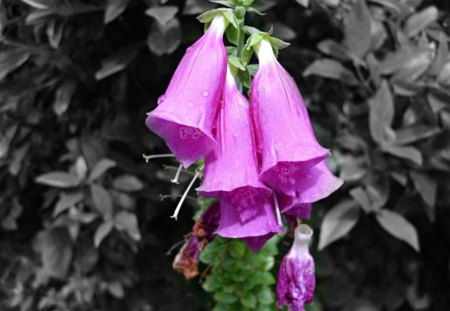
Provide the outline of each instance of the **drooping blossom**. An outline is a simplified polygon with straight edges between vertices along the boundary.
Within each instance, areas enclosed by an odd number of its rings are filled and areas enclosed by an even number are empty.
[[[198,265],[200,252],[199,247],[199,241],[197,237],[193,236],[187,239],[180,250],[177,255],[176,255],[172,265],[174,270],[183,273],[186,279],[191,279],[198,275]]]
[[[193,227],[193,235],[201,239],[205,239],[210,243],[214,238],[219,224],[220,216],[220,202],[216,202],[211,204],[208,208],[204,210],[200,217],[196,222]]]
[[[321,198],[327,196],[341,185],[341,181],[336,178],[318,178],[324,174],[321,166],[314,168],[329,156],[329,151],[320,146],[315,137],[308,114],[301,95],[293,79],[284,68],[280,65],[275,56],[269,41],[263,39],[257,49],[257,53],[259,60],[259,69],[252,83],[251,96],[251,109],[259,151],[261,158],[261,168],[260,179],[275,190],[288,194],[294,195],[296,191],[307,197],[317,195],[319,191]]]
[[[229,202],[237,213],[241,221],[245,222],[256,215],[258,207],[262,206],[271,192],[259,179],[258,163],[256,155],[256,149],[248,101],[238,90],[232,74],[228,68],[223,94],[223,98],[216,123],[216,129],[215,138],[217,142],[216,148],[205,157],[205,164],[204,179],[202,185],[197,189],[201,195],[218,198]]]
[[[200,252],[203,251],[207,244],[211,242],[214,239],[220,216],[220,207],[219,203],[213,203],[204,211],[196,222],[193,227],[192,236],[186,240],[173,261],[173,269],[184,274],[186,279],[191,279],[198,275],[198,267]]]
[[[232,204],[224,200],[221,201],[220,212],[221,217],[220,218],[219,226],[217,230],[217,234],[223,237],[230,238],[241,238],[245,240],[254,251],[259,250],[269,238],[273,236],[274,234],[283,232],[283,227],[278,223],[273,204],[271,199],[267,199],[263,205],[256,206],[256,215],[251,219],[244,221],[241,220],[238,209]]]
[[[280,266],[277,284],[277,292],[279,299],[277,303],[278,307],[288,306],[290,311],[304,311],[304,304],[308,304],[312,303],[315,289],[315,267],[313,259],[309,252],[308,243],[311,238],[313,232],[307,225],[301,224],[295,229],[294,242],[290,250],[284,258]]]
[[[162,137],[179,162],[187,167],[208,154],[216,145],[212,131],[214,120],[222,93],[227,63],[227,55],[223,41],[223,36],[226,26],[225,18],[221,15],[217,15],[213,20],[211,25],[207,32],[188,49],[173,76],[165,94],[158,99],[158,107],[148,114],[146,122],[147,127]]]

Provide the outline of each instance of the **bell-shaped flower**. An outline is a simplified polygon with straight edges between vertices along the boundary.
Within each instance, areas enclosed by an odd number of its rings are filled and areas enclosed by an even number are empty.
[[[207,197],[215,197],[230,202],[234,207],[242,222],[254,217],[257,213],[257,208],[262,205],[271,192],[259,179],[258,163],[249,105],[247,100],[238,90],[232,74],[228,68],[224,89],[223,98],[217,120],[215,136],[217,143],[216,148],[206,156],[205,161],[204,179],[202,185],[197,189],[200,194]]]
[[[251,91],[251,110],[254,123],[256,138],[261,159],[261,170],[260,179],[275,190],[287,193],[297,190],[303,189],[304,175],[312,168],[329,156],[329,151],[320,146],[315,137],[309,117],[300,92],[293,79],[285,69],[278,62],[273,52],[272,47],[268,40],[263,39],[256,50],[259,60],[259,69],[253,81]]]
[[[342,185],[342,181],[331,173],[325,161],[323,161],[318,164],[301,175],[297,178],[298,188],[294,191],[277,193],[277,196],[281,211],[285,213],[295,216],[295,212],[288,212],[293,208],[297,210],[304,208],[309,205],[326,197],[338,189]],[[309,218],[304,216],[298,215],[299,218]]]
[[[295,229],[294,238],[294,242],[290,250],[281,263],[277,283],[277,292],[279,299],[277,304],[280,308],[287,305],[290,311],[304,311],[304,304],[308,304],[312,303],[315,289],[315,267],[313,259],[309,252],[308,243],[311,238],[313,232],[307,225],[301,224]]]
[[[222,38],[226,27],[226,21],[222,15],[217,15],[213,20],[211,25],[207,32],[188,49],[173,76],[165,94],[158,99],[158,107],[148,114],[146,121],[148,128],[162,137],[179,162],[187,167],[208,154],[216,145],[212,132],[214,119],[222,93],[227,63],[227,55]]]
[[[277,220],[275,209],[271,199],[267,199],[263,204],[256,206],[256,216],[243,222],[235,205],[223,200],[221,201],[220,214],[221,215],[218,229],[216,231],[218,235],[228,238],[242,238],[245,240],[246,238],[263,237],[262,240],[263,240],[272,235],[278,233],[283,232],[282,224]],[[251,241],[250,245],[255,251],[265,243],[258,243],[258,241]],[[251,243],[255,242],[254,248]]]

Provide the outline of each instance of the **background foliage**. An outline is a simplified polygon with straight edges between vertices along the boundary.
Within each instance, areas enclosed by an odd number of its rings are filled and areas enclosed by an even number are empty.
[[[166,152],[163,142],[145,128],[144,119],[164,90],[186,47],[202,34],[202,27],[193,17],[212,6],[206,0],[94,0],[0,0],[0,310],[210,310],[213,302],[196,281],[186,282],[171,269],[172,254],[165,253],[191,229],[193,212],[184,206],[178,223],[168,218],[183,187],[169,184],[174,171],[169,160],[144,164],[142,152]],[[346,183],[340,191],[314,208],[312,224],[316,228],[315,255],[319,278],[314,310],[450,310],[450,185],[450,63],[448,45],[450,30],[450,2],[443,0],[286,0],[280,1],[256,0],[255,6],[268,14],[264,17],[249,15],[249,22],[266,29],[273,25],[275,35],[293,44],[280,53],[280,60],[300,85],[320,140],[334,152],[330,164]],[[239,306],[254,308],[254,303],[272,302],[273,294],[266,290],[274,281],[258,275],[262,290],[256,302],[250,298],[241,300]],[[203,254],[202,260],[208,264],[208,252],[223,252],[224,248],[214,248],[214,243],[229,243],[217,239]],[[234,258],[252,254],[236,241]],[[257,256],[270,261],[276,253],[275,248]],[[282,254],[287,250],[289,237],[278,244]],[[184,171],[180,180],[187,181],[191,173]],[[205,290],[213,290],[210,281],[202,284]],[[224,301],[216,289],[213,299]],[[214,265],[209,280],[219,271]],[[244,269],[244,259],[235,269]],[[189,203],[196,208],[197,203],[194,197]]]

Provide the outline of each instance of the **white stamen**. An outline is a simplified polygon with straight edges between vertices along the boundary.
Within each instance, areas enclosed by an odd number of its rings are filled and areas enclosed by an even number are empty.
[[[174,214],[169,218],[175,218],[175,220],[177,220],[178,214],[185,199],[188,193],[192,187],[195,181],[199,176],[199,171],[196,171],[196,172],[193,178],[186,189],[179,202],[176,208]]]
[[[281,215],[278,202],[276,196],[275,192],[273,195],[275,206],[275,208],[277,220],[279,226],[283,226],[282,222]]]
[[[260,66],[265,65],[272,62],[276,59],[275,55],[273,51],[271,43],[265,39],[262,39],[260,43],[255,46],[255,51],[258,57],[259,62]]]
[[[181,164],[180,165],[177,170],[175,177],[171,180],[172,183],[179,184],[178,180],[182,169],[184,167]]]
[[[163,158],[174,157],[174,154],[163,154],[151,155],[147,155],[143,154],[143,158],[145,159],[146,163],[149,163],[149,160],[157,158]]]

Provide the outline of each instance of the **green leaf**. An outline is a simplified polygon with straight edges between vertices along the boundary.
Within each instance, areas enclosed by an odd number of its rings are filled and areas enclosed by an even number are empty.
[[[247,246],[246,245],[243,241],[237,240],[235,240],[230,243],[229,249],[231,256],[233,256],[235,258],[240,258],[244,256],[246,251]]]
[[[80,180],[75,176],[69,173],[61,171],[57,171],[49,173],[38,176],[35,181],[38,183],[54,187],[61,188],[70,188],[78,186],[80,184]]]
[[[415,188],[422,198],[427,205],[433,207],[436,202],[436,196],[438,184],[435,180],[427,175],[417,171],[411,171],[410,176],[414,184]]]
[[[330,210],[325,216],[322,222],[321,226],[321,230],[318,249],[321,250],[333,242],[343,237],[355,226],[359,219],[360,211],[355,201],[351,200],[343,200]]]
[[[413,147],[407,146],[406,146],[385,145],[381,147],[382,151],[388,153],[397,157],[409,160],[418,165],[421,166],[423,162],[423,158],[421,152],[417,149]]]
[[[147,40],[147,44],[150,50],[157,55],[160,56],[164,54],[171,54],[177,49],[181,42],[181,34],[180,23],[178,19],[174,17],[171,21],[164,25],[157,23],[153,24],[151,29]]]
[[[256,283],[262,285],[272,285],[276,283],[275,277],[270,272],[266,271],[262,272],[258,272],[258,278]]]
[[[4,79],[8,74],[12,72],[26,62],[30,56],[29,52],[21,50],[6,50],[0,54],[0,80]]]
[[[113,180],[113,185],[116,189],[121,190],[127,192],[140,191],[143,187],[143,185],[141,181],[136,177],[132,175],[123,175],[118,177]]]
[[[59,116],[63,114],[67,111],[68,108],[73,95],[75,91],[76,85],[75,81],[71,80],[66,80],[58,87],[55,93],[55,99],[53,105],[53,110],[55,114]]]
[[[219,302],[226,304],[231,304],[237,301],[238,299],[239,298],[235,295],[230,293],[218,292],[216,292],[214,295],[214,299]]]
[[[103,187],[97,184],[92,184],[90,188],[93,202],[95,207],[100,213],[103,217],[105,219],[110,219],[112,218],[113,210],[113,204],[111,196],[109,192]]]
[[[375,216],[380,225],[388,232],[395,237],[407,243],[417,251],[420,251],[417,232],[413,225],[401,215],[395,212],[388,210],[384,209]]]
[[[73,252],[70,236],[65,228],[56,228],[39,232],[34,243],[35,250],[41,254],[42,261],[44,270],[47,274],[56,278],[63,279],[65,278],[69,269],[72,260]]]
[[[331,56],[341,61],[349,61],[351,58],[348,51],[347,50],[344,46],[330,39],[326,39],[326,40],[320,42],[317,47],[321,52],[329,56]]]
[[[116,162],[112,160],[105,158],[103,159],[102,159],[95,165],[90,174],[88,180],[92,182],[93,181],[94,181],[100,177],[108,170],[116,166]]]
[[[158,7],[152,7],[146,10],[145,14],[152,17],[156,19],[158,23],[162,25],[166,25],[167,23],[173,19],[178,11],[178,7],[174,6],[162,6]]]
[[[199,14],[212,9],[215,5],[214,3],[208,1],[202,0],[186,0],[183,12],[184,15],[194,15]]]
[[[320,59],[315,61],[304,70],[303,75],[306,77],[312,75],[319,76],[325,78],[333,79],[352,86],[358,85],[358,81],[352,72],[348,70],[340,63],[334,60],[330,59]]]
[[[98,248],[103,240],[109,235],[113,228],[114,224],[113,222],[109,220],[101,224],[97,229],[94,236],[94,246]]]
[[[369,123],[370,133],[374,141],[381,145],[390,142],[389,136],[387,135],[387,131],[391,130],[391,126],[394,116],[394,104],[391,92],[388,85],[386,81],[383,81],[380,88],[376,94],[369,101]]]
[[[436,21],[438,17],[438,9],[434,6],[430,6],[417,13],[416,13],[406,20],[404,28],[404,32],[409,38],[416,35],[430,24]]]
[[[372,203],[368,194],[364,188],[362,187],[357,187],[350,190],[349,194],[357,201],[363,210],[367,213],[373,212],[374,210],[372,206]]]
[[[240,59],[235,56],[231,56],[227,58],[229,59],[228,60],[229,64],[238,69],[244,71],[246,70],[246,68],[242,63]]]
[[[344,40],[345,45],[348,49],[350,51],[356,55],[361,58],[369,51],[371,43],[371,18],[370,13],[365,0],[358,0],[360,1],[355,1],[353,7],[348,16],[344,28],[345,39]]]
[[[309,0],[297,0],[295,1],[304,7],[307,8],[309,5]]]
[[[138,226],[136,215],[133,214],[125,211],[123,211],[115,215],[114,222],[115,227],[119,230],[127,231],[127,232],[130,236],[131,237],[136,240],[140,240],[141,238],[140,232]]]
[[[102,65],[100,69],[96,72],[95,76],[96,80],[101,80],[123,70],[130,64],[137,54],[137,46],[131,46],[133,47],[128,47],[121,50],[116,53],[110,57],[102,61]]]
[[[108,0],[106,5],[106,9],[104,17],[104,23],[106,24],[114,20],[115,19],[124,12],[131,0]]]
[[[268,287],[263,287],[259,293],[258,294],[258,300],[260,304],[266,305],[274,303],[275,300],[274,297],[272,290]]]
[[[241,302],[244,306],[252,309],[256,307],[257,301],[257,297],[251,292],[246,292],[241,298]]]
[[[428,72],[432,75],[434,76],[438,76],[441,72],[449,56],[448,40],[447,35],[443,32],[441,32],[439,38],[439,46],[435,57],[433,63]]]
[[[55,206],[53,214],[54,218],[67,209],[75,205],[84,199],[84,194],[81,192],[68,193],[62,192],[58,201]]]

